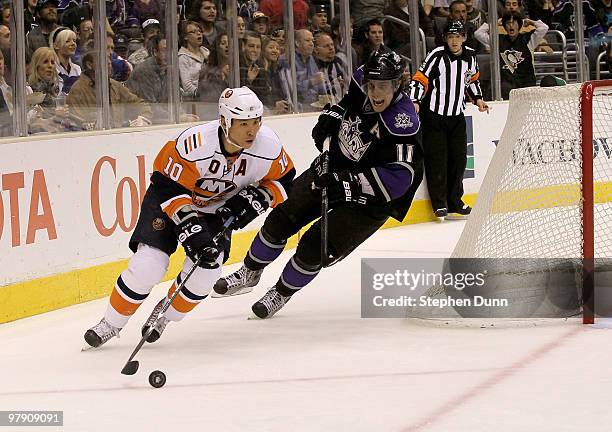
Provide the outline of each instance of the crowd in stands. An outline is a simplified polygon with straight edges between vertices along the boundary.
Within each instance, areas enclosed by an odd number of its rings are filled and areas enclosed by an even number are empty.
[[[347,41],[340,21],[338,0],[237,0],[240,83],[253,89],[265,105],[267,115],[320,110],[325,104],[337,102],[347,89],[353,71],[375,50],[392,50],[410,58],[411,38],[409,28],[387,16],[409,22],[408,0],[350,0],[352,41]],[[216,103],[220,94],[231,82],[229,33],[225,0],[178,0],[178,47],[168,46],[165,32],[166,0],[107,0],[105,25],[107,40],[98,45],[108,53],[109,87],[112,127],[119,127],[169,123],[167,59],[171,50],[177,50],[182,122],[209,119],[216,115]],[[27,115],[30,134],[95,128],[100,103],[96,101],[96,56],[94,44],[94,0],[25,0],[24,18],[27,72]],[[573,3],[568,0],[498,0],[498,26],[503,96],[507,98],[510,89],[536,84],[532,52],[552,52],[544,36],[550,28],[574,38]],[[418,3],[419,25],[425,37],[427,51],[443,44],[442,32],[448,20],[462,20],[467,31],[465,45],[482,54],[490,53],[490,33],[486,0],[422,0]],[[14,68],[11,64],[11,0],[3,0],[0,27],[0,135],[10,135],[14,105]],[[583,0],[585,31],[591,53],[608,52],[608,60],[612,53],[612,0]],[[296,80],[292,82],[283,14],[285,2],[293,6]],[[333,2],[336,14],[330,14]],[[612,74],[612,61],[607,61]]]

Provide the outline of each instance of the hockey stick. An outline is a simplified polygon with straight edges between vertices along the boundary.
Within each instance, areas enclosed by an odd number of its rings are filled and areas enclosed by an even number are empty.
[[[122,374],[127,375],[134,375],[138,370],[139,366],[139,362],[134,358],[156,327],[158,323],[169,308],[173,301],[200,264],[203,257],[199,257],[189,270],[181,282],[177,287],[167,302],[163,306],[159,314],[155,324],[150,327],[144,334],[121,371]],[[234,221],[235,217],[231,215],[224,223],[220,232],[216,234],[212,241],[216,246],[220,238],[224,236],[227,231]]]
[[[321,268],[326,267],[329,259],[328,246],[328,218],[329,202],[327,194],[327,187],[323,187],[321,193],[321,216],[320,220],[321,240]],[[329,167],[329,157],[330,137],[327,137],[323,143],[322,162],[322,174],[328,173]]]

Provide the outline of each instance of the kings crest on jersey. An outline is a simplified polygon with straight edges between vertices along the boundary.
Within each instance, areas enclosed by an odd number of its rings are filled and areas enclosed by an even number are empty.
[[[195,209],[203,213],[213,213],[230,198],[246,186],[256,184],[265,189],[272,198],[272,207],[283,201],[287,198],[286,186],[293,178],[295,171],[291,160],[274,132],[266,126],[261,127],[252,146],[236,155],[230,155],[223,149],[219,121],[213,121],[206,124],[194,126],[181,133],[176,140],[170,141],[164,146],[157,156],[154,163],[154,172],[151,179],[152,183],[163,197],[162,209],[170,218],[182,205],[190,205]]]
[[[421,153],[420,133],[420,122],[411,99],[402,91],[398,91],[389,107],[381,113],[376,113],[373,109],[367,96],[365,86],[363,82],[363,65],[353,75],[349,91],[339,104],[345,111],[339,133],[337,137],[337,146],[333,145],[330,158],[332,164],[339,169],[345,169],[370,167],[395,162],[412,162],[409,158]],[[419,147],[416,154],[413,146]],[[341,152],[333,152],[337,148]]]

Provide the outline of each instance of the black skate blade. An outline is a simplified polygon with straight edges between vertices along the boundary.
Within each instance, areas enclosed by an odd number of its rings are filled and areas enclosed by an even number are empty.
[[[121,371],[122,374],[127,375],[135,375],[139,368],[139,363],[137,360],[133,360],[126,363],[126,364]]]

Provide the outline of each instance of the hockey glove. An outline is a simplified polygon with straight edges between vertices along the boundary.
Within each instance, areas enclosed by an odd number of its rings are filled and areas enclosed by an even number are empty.
[[[327,188],[327,194],[330,204],[337,204],[342,203],[347,204],[368,205],[368,196],[363,193],[360,180],[358,176],[347,171],[343,171],[339,173],[327,173],[315,178],[313,185],[313,189],[320,189]]]
[[[215,262],[220,254],[220,250],[218,249],[217,245],[213,243],[212,238],[205,224],[200,220],[195,212],[192,212],[183,217],[181,222],[175,226],[175,233],[179,242],[180,242],[189,258],[195,263],[202,256],[202,264],[208,267],[210,264]]]
[[[216,212],[224,218],[231,216],[235,216],[235,220],[232,225],[232,229],[242,229],[258,216],[262,214],[269,208],[271,199],[267,193],[261,189],[249,185],[241,190],[238,194],[228,199],[224,206],[218,209]]]
[[[330,106],[328,103],[319,116],[317,123],[312,130],[312,137],[315,143],[316,148],[320,151],[322,151],[324,142],[327,137],[338,134],[342,121],[345,110],[341,106],[337,105]]]

